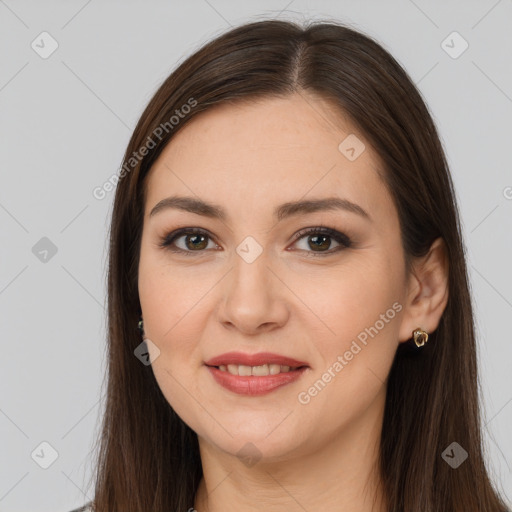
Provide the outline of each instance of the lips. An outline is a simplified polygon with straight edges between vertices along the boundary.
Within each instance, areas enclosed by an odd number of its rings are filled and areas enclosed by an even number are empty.
[[[228,352],[212,358],[205,362],[206,366],[213,366],[217,367],[221,365],[227,365],[229,364],[251,366],[260,366],[266,364],[275,364],[283,366],[288,366],[293,368],[308,367],[309,365],[305,362],[288,357],[273,353],[264,352],[253,354],[246,354],[239,352]]]
[[[299,369],[273,375],[259,376],[245,376],[233,375],[226,371],[223,371],[214,366],[206,366],[207,369],[217,383],[224,388],[239,395],[254,396],[260,396],[275,391],[300,379],[309,370],[306,366]]]

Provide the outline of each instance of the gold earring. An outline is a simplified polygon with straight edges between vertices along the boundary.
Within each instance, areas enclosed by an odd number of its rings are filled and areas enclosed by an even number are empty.
[[[428,340],[428,333],[424,331],[420,328],[416,328],[412,333],[414,342],[415,343],[417,347],[422,347]]]

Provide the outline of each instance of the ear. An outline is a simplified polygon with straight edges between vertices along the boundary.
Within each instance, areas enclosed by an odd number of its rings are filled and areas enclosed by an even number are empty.
[[[405,342],[412,338],[412,331],[419,327],[429,334],[437,329],[448,300],[448,277],[449,269],[446,245],[442,238],[437,238],[432,244],[428,254],[422,258],[415,261],[409,278],[407,296],[399,334],[399,342]]]

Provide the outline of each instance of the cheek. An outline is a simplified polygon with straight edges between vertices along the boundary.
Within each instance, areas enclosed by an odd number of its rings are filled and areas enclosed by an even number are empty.
[[[399,265],[393,264],[386,258],[381,255],[373,255],[369,254],[365,257],[338,268],[333,268],[331,272],[317,273],[306,278],[300,277],[294,288],[300,290],[300,297],[311,309],[315,314],[326,337],[341,341],[351,339],[366,328],[373,326],[377,320],[391,308],[388,316],[392,319],[396,317],[396,308],[392,309],[394,303],[400,301],[403,294]]]
[[[182,327],[187,315],[201,308],[200,300],[202,295],[207,291],[207,284],[200,278],[196,279],[189,270],[169,265],[164,254],[160,250],[154,251],[149,248],[141,251],[138,284],[139,295],[147,337],[163,344],[168,344],[171,340],[178,343],[176,334]],[[189,345],[181,333],[179,337],[185,348]]]
[[[164,264],[154,256],[145,256],[142,252],[139,268],[139,295],[144,321],[145,334],[158,348],[160,352],[152,364],[154,375],[167,400],[173,405],[183,394],[180,383],[190,387],[189,383],[194,382],[193,375],[197,370],[200,358],[198,345],[204,326],[201,322],[201,298],[207,291],[206,285],[197,280],[186,279],[187,272],[183,273]]]
[[[314,339],[320,364],[311,381],[320,379],[319,388],[326,382],[329,389],[324,395],[324,400],[328,394],[341,404],[347,405],[366,396],[370,400],[386,380],[398,344],[399,320],[403,306],[400,301],[402,296],[399,261],[396,265],[381,254],[356,265],[351,265],[332,273],[327,280],[317,279],[315,287],[303,287],[301,297],[317,315],[318,334]]]
[[[200,344],[207,327],[206,323],[211,316],[208,311],[208,294],[218,280],[211,272],[207,273],[193,266],[168,265],[165,254],[148,250],[141,252],[139,268],[139,295],[143,316],[146,336],[160,349],[159,355],[152,364],[153,371],[164,396],[177,411],[186,410],[190,405],[190,394],[197,396],[200,390],[195,389],[198,369],[202,368],[203,357]]]
[[[179,272],[172,272],[169,267],[155,264],[151,268],[148,261],[141,260],[139,271],[139,293],[146,336],[159,348],[159,354],[151,365],[156,381],[167,401],[182,418],[186,417],[190,406],[190,397],[198,395],[198,390],[194,388],[199,357],[198,352],[198,342],[201,338],[201,332],[204,328],[197,313],[200,303],[201,290],[194,287],[187,286],[179,276]]]

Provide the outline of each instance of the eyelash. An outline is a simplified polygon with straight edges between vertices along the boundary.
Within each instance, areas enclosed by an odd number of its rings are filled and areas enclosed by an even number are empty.
[[[305,251],[311,253],[308,257],[326,256],[331,255],[352,246],[352,242],[348,236],[331,228],[323,226],[319,226],[312,228],[306,228],[298,232],[294,237],[294,243],[303,238],[307,235],[316,234],[327,236],[333,239],[341,245],[331,250],[322,252],[310,251]],[[179,253],[188,256],[192,256],[198,253],[205,252],[205,250],[196,251],[184,250],[176,247],[172,248],[172,245],[176,239],[184,235],[193,234],[203,235],[213,241],[213,238],[205,231],[199,228],[182,228],[170,233],[163,238],[159,244],[160,247],[175,253]]]

